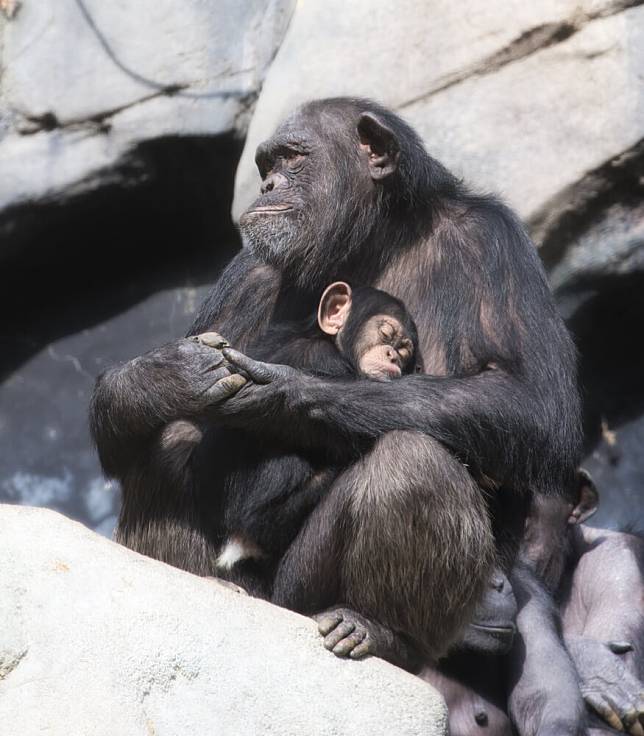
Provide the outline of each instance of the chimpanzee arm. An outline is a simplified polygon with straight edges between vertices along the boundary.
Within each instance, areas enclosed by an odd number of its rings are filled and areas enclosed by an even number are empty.
[[[606,642],[628,642],[635,651],[634,659],[643,665],[640,674],[644,675],[644,549],[644,539],[634,534],[592,528],[583,525],[575,529],[575,550],[580,558],[573,574],[571,599],[565,604],[564,636],[579,636]]]
[[[402,297],[414,315],[427,358],[444,355],[442,375],[409,376],[385,384],[372,381],[337,382],[307,378],[293,371],[249,370],[255,383],[270,383],[270,387],[248,386],[215,411],[224,412],[247,427],[278,434],[287,443],[307,443],[344,457],[361,453],[374,439],[391,430],[419,430],[439,440],[475,472],[482,472],[494,482],[560,494],[572,481],[579,454],[581,431],[574,348],[556,309],[534,247],[511,213],[498,204],[473,200],[460,216],[441,220],[427,242],[419,242],[414,252],[415,276],[403,285],[397,283],[396,266],[377,285]]]
[[[290,368],[257,363],[234,351],[224,350],[226,356],[250,375],[254,382],[218,407],[217,412],[227,422],[260,432],[271,432],[288,444],[326,449],[332,456],[346,460],[363,452],[381,435],[394,430],[417,430],[432,436],[450,449],[475,472],[482,472],[499,484],[512,483],[519,489],[529,487],[558,492],[569,480],[566,475],[576,459],[577,439],[576,412],[565,411],[566,405],[577,399],[564,394],[555,383],[547,390],[499,369],[491,369],[469,377],[410,376],[389,382],[324,380],[306,376]]]
[[[103,468],[108,475],[122,478],[144,446],[169,422],[199,414],[207,404],[231,394],[243,383],[240,377],[231,377],[219,351],[187,339],[180,339],[105,372],[97,381],[90,409],[90,425]],[[227,267],[212,290],[189,333],[215,328],[236,345],[245,345],[269,320],[279,287],[279,279],[272,268],[257,263],[247,251],[242,250]]]
[[[537,734],[541,736],[582,736],[585,732],[585,711],[575,668],[559,636],[557,622],[558,615],[550,596],[530,570],[517,563],[510,577],[519,608],[517,619],[517,634],[509,660],[509,679],[508,710],[519,734]]]
[[[635,535],[582,526],[575,529],[575,552],[579,559],[573,572],[569,592],[563,606],[563,624],[564,638],[578,672],[583,696],[590,707],[614,728],[639,736],[644,734],[644,588],[644,540]]]

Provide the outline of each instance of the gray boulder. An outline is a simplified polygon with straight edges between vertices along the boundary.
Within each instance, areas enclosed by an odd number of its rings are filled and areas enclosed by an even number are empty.
[[[44,198],[60,198],[101,186],[119,176],[112,168],[129,149],[146,140],[167,136],[215,135],[230,131],[244,132],[248,111],[261,87],[266,69],[281,41],[292,12],[294,0],[262,0],[248,4],[227,0],[215,3],[144,0],[134,3],[114,3],[97,0],[71,0],[67,2],[25,1],[10,20],[0,14],[0,46],[3,74],[0,92],[0,209]],[[132,184],[131,170],[120,179]]]
[[[86,734],[97,736],[173,736],[207,734],[300,734],[304,736],[341,734],[438,736],[446,733],[446,709],[440,696],[423,681],[378,659],[356,662],[337,660],[322,647],[313,621],[229,590],[216,581],[199,578],[126,550],[52,511],[2,505],[0,509],[0,619],[0,733],[24,736]]]
[[[428,3],[418,0],[365,6],[334,0],[313,0],[298,5],[283,44],[268,74],[253,117],[237,176],[233,213],[236,218],[256,195],[259,180],[252,161],[255,147],[291,109],[307,99],[340,95],[360,95],[375,98],[402,114],[421,133],[431,154],[478,188],[499,193],[526,219],[537,218],[556,196],[588,172],[633,146],[644,134],[641,81],[644,70],[644,6],[623,10],[629,4],[607,0],[550,0],[538,3]]]

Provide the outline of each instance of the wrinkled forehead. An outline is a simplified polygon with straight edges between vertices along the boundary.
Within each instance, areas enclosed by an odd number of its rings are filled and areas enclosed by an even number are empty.
[[[298,108],[280,123],[269,140],[271,142],[287,143],[291,141],[307,141],[312,143],[353,137],[357,118],[355,112],[348,109],[342,109],[332,105],[321,105],[315,102],[305,104]]]

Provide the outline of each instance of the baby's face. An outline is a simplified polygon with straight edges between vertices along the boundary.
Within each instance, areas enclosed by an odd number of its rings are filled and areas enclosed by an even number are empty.
[[[356,344],[356,352],[359,370],[363,375],[378,380],[390,380],[400,377],[413,359],[414,347],[411,339],[397,319],[387,314],[379,314],[369,318],[360,331]]]

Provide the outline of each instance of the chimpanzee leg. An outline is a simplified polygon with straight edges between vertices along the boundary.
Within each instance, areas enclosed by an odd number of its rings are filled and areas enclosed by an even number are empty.
[[[201,429],[193,422],[178,420],[168,424],[122,478],[122,502],[115,540],[133,550],[198,575],[211,576],[216,574],[215,561],[220,541],[208,526],[198,494],[199,485],[193,456],[203,437]],[[208,496],[216,495],[212,491]]]
[[[484,496],[463,465],[435,440],[419,433],[398,431],[383,436],[369,453],[340,476],[308,520],[281,563],[274,584],[273,602],[308,614],[341,603],[409,637],[431,658],[444,652],[470,614],[488,580],[494,558],[494,542]]]

